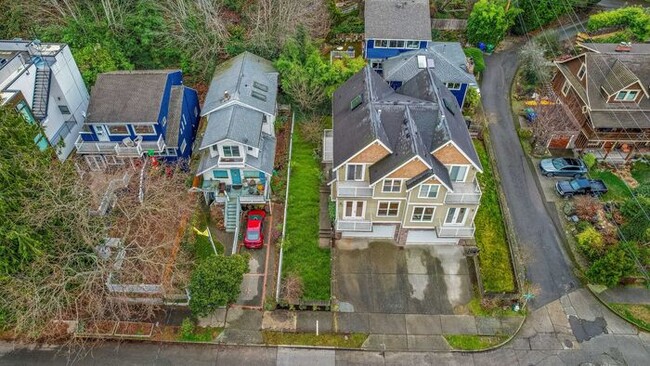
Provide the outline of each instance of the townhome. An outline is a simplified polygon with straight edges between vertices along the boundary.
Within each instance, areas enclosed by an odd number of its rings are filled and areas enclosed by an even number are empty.
[[[331,161],[325,161],[332,165],[331,198],[336,204],[336,232],[339,237],[351,237],[393,239],[400,245],[418,244],[445,245],[459,244],[461,240],[474,238],[474,220],[481,194],[475,174],[483,171],[456,99],[436,76],[431,68],[425,68],[395,91],[369,65],[341,86],[333,95],[333,130],[330,139],[326,138],[325,149],[333,151]]]
[[[264,205],[271,200],[270,183],[274,168],[276,141],[274,127],[277,109],[276,103],[278,82],[278,74],[271,62],[248,52],[244,52],[236,57],[223,63],[217,67],[204,103],[202,114],[207,120],[207,125],[200,144],[200,161],[196,174],[202,181],[199,188],[204,194],[206,202],[226,205],[226,231],[234,231],[236,212],[243,206],[258,204]]]
[[[92,90],[90,104],[84,126],[76,143],[77,153],[83,155],[91,169],[102,169],[109,165],[121,165],[131,158],[140,158],[146,155],[168,160],[187,159],[191,156],[192,146],[199,118],[199,107],[197,91],[183,85],[181,70],[152,70],[150,71],[119,71],[100,74]]]
[[[556,131],[548,143],[549,148],[573,148],[581,152],[590,152],[595,154],[597,158],[613,161],[626,161],[634,157],[650,152],[650,95],[648,88],[650,81],[650,46],[646,44],[598,44],[589,43],[580,45],[584,52],[578,56],[554,62],[558,71],[552,81],[553,88],[566,112],[566,116],[571,127]]]
[[[470,87],[478,88],[474,73],[474,65],[472,59],[466,57],[461,45],[457,42],[430,42],[428,47],[421,49],[402,53],[396,56],[389,58],[383,62],[383,76],[395,90],[414,77],[424,68],[430,68],[438,79],[442,81],[449,90],[455,97],[462,110],[467,92]]]
[[[419,49],[426,49],[431,39],[431,25],[429,0],[366,0],[364,7],[365,30],[364,55],[374,69],[381,72],[384,60],[402,53]]]
[[[65,44],[43,43],[37,40],[32,41],[14,40],[1,40],[0,45],[0,105],[11,104],[22,113],[28,123],[39,123],[44,133],[35,137],[35,143],[43,150],[50,146],[54,146],[58,157],[62,162],[74,151],[74,144],[84,120],[89,101],[89,95],[69,47]]]

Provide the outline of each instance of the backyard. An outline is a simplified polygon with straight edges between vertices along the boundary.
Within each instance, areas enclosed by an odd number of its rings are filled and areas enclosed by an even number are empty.
[[[294,275],[302,279],[303,289],[302,298],[308,300],[330,300],[330,251],[319,248],[318,243],[319,219],[318,221],[320,198],[319,190],[321,175],[320,164],[316,154],[317,146],[305,140],[301,134],[300,122],[297,122],[293,138],[293,148],[291,160],[291,173],[287,213],[286,236],[284,244],[284,250],[283,277]]]
[[[510,292],[515,291],[513,271],[511,264],[503,217],[499,203],[498,189],[486,149],[481,141],[474,140],[474,145],[479,156],[483,169],[483,174],[478,174],[478,180],[483,193],[480,202],[480,206],[475,218],[476,232],[475,236],[477,244],[480,250],[479,263],[483,286],[486,292]]]

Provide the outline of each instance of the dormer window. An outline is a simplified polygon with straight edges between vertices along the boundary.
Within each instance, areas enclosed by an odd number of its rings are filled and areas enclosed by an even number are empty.
[[[623,90],[619,92],[618,92],[613,100],[618,101],[635,101],[640,91],[636,90]]]
[[[223,152],[223,156],[228,158],[235,157],[241,157],[240,153],[239,148],[238,146],[223,146],[222,148]]]
[[[586,73],[586,67],[584,63],[582,63],[580,68],[577,74],[577,77],[581,80],[583,80]]]

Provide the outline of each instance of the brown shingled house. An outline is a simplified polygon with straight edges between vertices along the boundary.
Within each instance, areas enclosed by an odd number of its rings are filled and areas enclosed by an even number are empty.
[[[581,152],[591,152],[599,159],[611,161],[626,161],[636,156],[650,152],[650,94],[647,90],[650,86],[650,45],[642,44],[594,44],[590,43],[581,45],[585,52],[569,59],[554,62],[558,70],[551,84],[561,102],[568,107],[568,117],[580,131],[572,135],[556,134],[550,142],[550,147],[573,148]]]

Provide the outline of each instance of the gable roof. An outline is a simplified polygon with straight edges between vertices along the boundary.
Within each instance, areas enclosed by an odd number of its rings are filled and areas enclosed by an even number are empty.
[[[365,27],[365,39],[372,39],[424,40],[431,41],[431,24],[429,2],[428,0],[366,0],[364,9]]]
[[[650,101],[647,86],[650,82],[650,48],[646,45],[632,45],[632,52],[616,52],[617,44],[585,44],[581,46],[587,50],[584,54],[567,60],[554,62],[557,67],[589,109],[590,119],[594,128],[650,128]],[[608,97],[638,81],[645,96],[638,103],[608,102]],[[576,59],[584,60],[586,71],[586,86],[572,74],[568,66],[569,62],[575,62]]]
[[[208,122],[201,142],[200,149],[203,149],[226,139],[232,140],[248,146],[259,148],[262,131],[262,125],[266,115],[261,112],[238,105],[231,105],[225,108],[220,109],[212,113],[208,116]]]
[[[91,91],[91,96],[86,118],[86,123],[120,123],[157,122],[169,73],[180,72],[179,70],[153,70],[151,71],[120,71],[104,73],[98,75],[96,82]]]
[[[268,114],[275,115],[278,81],[278,73],[273,66],[272,62],[248,52],[245,52],[218,65],[213,76],[202,110],[202,116],[207,115],[233,102],[237,102]]]
[[[390,149],[391,153],[370,167],[370,183],[374,184],[405,163],[416,158],[428,166],[427,177],[435,176],[448,187],[452,186],[446,167],[430,153],[451,140],[458,147],[478,169],[482,169],[463,118],[455,98],[433,74],[430,70],[424,70],[397,92],[392,89],[369,65],[345,82],[333,95],[333,128],[334,164],[335,170],[375,140],[379,140]],[[351,102],[361,94],[363,103],[352,109]]]
[[[394,81],[405,82],[409,80],[419,73],[422,69],[419,65],[418,58],[421,56],[427,60],[428,67],[430,67],[438,78],[444,82],[449,82],[465,84],[476,85],[477,83],[474,75],[467,70],[466,61],[466,57],[459,42],[432,42],[427,49],[422,49],[406,52],[393,57],[389,58],[383,62],[383,77],[389,81]]]

